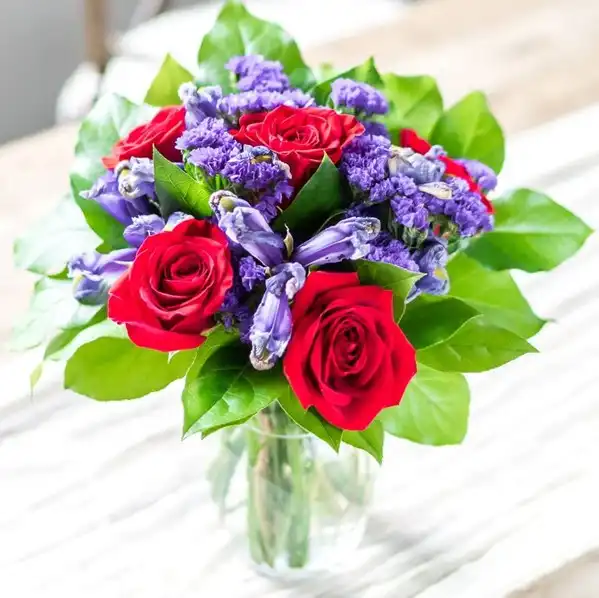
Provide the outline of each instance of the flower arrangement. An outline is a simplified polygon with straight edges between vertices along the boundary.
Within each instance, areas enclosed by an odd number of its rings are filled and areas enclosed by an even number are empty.
[[[296,44],[279,26],[252,17],[239,2],[229,0],[199,49],[199,72],[191,73],[168,55],[141,106],[117,96],[102,97],[80,128],[70,194],[42,224],[16,243],[17,264],[39,274],[29,314],[14,334],[18,347],[28,348],[48,341],[43,360],[65,361],[65,388],[100,401],[138,398],[183,378],[184,436],[231,430],[258,415],[273,430],[282,420],[316,436],[337,451],[346,443],[382,460],[385,433],[423,444],[459,444],[466,434],[470,396],[464,373],[486,371],[535,350],[528,341],[546,322],[534,314],[511,276],[510,268],[533,272],[551,269],[576,252],[590,232],[584,223],[543,194],[526,188],[492,197],[504,159],[504,139],[482,93],[472,93],[447,110],[433,78],[380,74],[372,60],[335,76],[320,78],[305,64]],[[34,385],[41,373],[41,364],[31,376]],[[261,558],[268,561],[263,534]],[[290,466],[290,450],[280,456]]]

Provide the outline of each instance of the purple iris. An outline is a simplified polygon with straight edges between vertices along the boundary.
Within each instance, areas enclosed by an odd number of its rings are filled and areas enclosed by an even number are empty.
[[[194,83],[189,82],[181,85],[179,89],[179,96],[186,110],[185,121],[187,129],[194,128],[207,118],[215,117],[217,113],[216,109],[216,105],[223,95],[220,86],[205,87],[198,89]]]
[[[124,239],[130,246],[138,248],[148,236],[161,232],[165,226],[165,220],[158,215],[152,214],[134,217],[131,224],[125,228],[123,235]]]

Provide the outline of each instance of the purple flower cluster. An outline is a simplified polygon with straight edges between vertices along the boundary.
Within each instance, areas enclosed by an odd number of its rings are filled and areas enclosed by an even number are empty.
[[[207,87],[199,89],[194,83],[191,82],[182,84],[179,90],[179,96],[186,110],[185,122],[188,129],[198,126],[203,120],[217,116],[217,103],[222,97],[222,91],[219,86]]]
[[[381,183],[389,175],[387,166],[390,155],[391,143],[387,137],[380,135],[371,135],[365,134],[354,139],[345,149],[340,164],[340,170],[359,194],[368,196],[371,190],[377,183]]]
[[[419,267],[411,255],[407,246],[401,241],[394,238],[388,233],[382,232],[371,244],[371,248],[366,258],[371,261],[388,263],[414,272],[419,272]]]
[[[351,110],[357,114],[368,116],[376,114],[386,114],[390,108],[384,95],[368,84],[355,81],[350,79],[341,78],[336,80],[332,84],[331,98],[336,108],[343,108]]]
[[[255,90],[224,96],[218,103],[218,111],[229,123],[236,123],[242,114],[270,111],[279,106],[283,105],[300,108],[310,106],[315,103],[314,99],[309,94],[297,89],[291,89],[283,91],[259,91]]]
[[[288,77],[285,75],[282,64],[277,61],[265,60],[261,55],[252,55],[248,56],[240,56],[232,58],[225,66],[230,72],[237,76],[237,87],[241,92],[254,91],[280,92],[288,89],[290,85]]]

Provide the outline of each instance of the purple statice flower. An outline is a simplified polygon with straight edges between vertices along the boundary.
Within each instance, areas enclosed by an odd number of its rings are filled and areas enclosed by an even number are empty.
[[[277,61],[265,60],[261,55],[250,55],[248,56],[237,56],[229,60],[225,67],[233,73],[237,78],[237,87],[241,92],[250,91],[286,91],[289,87],[289,79],[285,74],[281,63]]]
[[[133,157],[128,160],[120,162],[115,169],[115,173],[117,174],[119,191],[125,198],[133,200],[142,197],[146,197],[150,199],[155,199],[155,190],[154,169],[153,160],[146,158],[137,158]]]
[[[238,265],[239,275],[243,287],[248,291],[252,291],[255,286],[265,281],[266,277],[266,268],[258,263],[252,256],[247,256],[240,259]]]
[[[349,79],[339,78],[332,83],[331,88],[332,88],[331,97],[336,108],[342,108],[349,109],[357,113],[369,116],[375,114],[385,114],[389,111],[389,106],[387,101],[383,94],[370,85]]]
[[[389,158],[391,143],[386,137],[378,135],[362,135],[352,140],[344,150],[340,165],[340,169],[354,189],[360,192],[367,193],[378,183],[384,180],[388,175],[387,166]]]
[[[419,267],[412,257],[408,248],[403,242],[394,238],[388,233],[380,233],[377,237],[371,244],[370,250],[366,258],[371,261],[387,263],[408,270],[415,272],[419,272]]]
[[[411,229],[424,230],[428,228],[430,215],[426,207],[422,197],[423,193],[417,193],[411,196],[399,195],[392,198],[391,205],[394,215],[395,220],[400,224],[407,228]]]
[[[283,105],[300,108],[313,105],[316,101],[310,95],[298,89],[291,89],[283,91],[248,91],[236,94],[232,94],[225,96],[219,101],[217,106],[219,114],[229,122],[234,123],[238,122],[240,116],[246,113],[264,112],[270,111],[279,106]]]
[[[251,255],[267,267],[273,267],[282,263],[285,247],[283,240],[277,233],[273,232],[263,215],[246,201],[227,191],[219,191],[212,194],[210,204],[217,219],[218,226],[232,242],[240,246]]]
[[[364,136],[380,136],[390,140],[390,134],[386,126],[382,123],[377,122],[373,121],[365,121],[361,123],[365,126]]]
[[[138,248],[148,236],[161,232],[165,226],[165,220],[156,214],[151,214],[133,217],[131,224],[125,228],[123,235],[124,239],[130,246]]]
[[[211,86],[198,89],[192,81],[181,85],[179,89],[179,96],[186,110],[185,121],[187,129],[192,129],[198,125],[207,118],[215,117],[217,113],[216,106],[218,101],[222,96],[222,91],[220,86]]]
[[[189,162],[200,168],[209,176],[215,176],[221,173],[227,162],[229,157],[229,153],[226,148],[222,147],[215,148],[211,147],[207,147],[203,148],[199,148],[191,151],[189,157]]]
[[[492,191],[497,187],[498,181],[497,176],[493,169],[479,161],[468,159],[455,160],[464,166],[468,172],[468,173],[479,186],[486,192]]]
[[[292,319],[289,303],[304,285],[306,276],[304,268],[298,263],[286,263],[275,268],[273,276],[266,281],[266,289],[263,297],[254,315],[249,337],[252,345],[250,356],[250,361],[255,369],[260,370],[271,369],[279,358],[283,356],[291,337],[292,327]]]
[[[449,279],[445,269],[448,261],[448,257],[447,242],[443,239],[431,235],[427,241],[417,250],[413,253],[413,258],[416,262],[420,271],[425,275],[417,281],[415,285],[417,292],[433,295],[445,295],[449,290]]]
[[[343,260],[355,260],[365,257],[371,249],[371,243],[381,231],[380,221],[375,218],[347,218],[334,225],[327,228],[296,248],[291,258],[305,267],[316,266],[339,262]]]
[[[241,150],[241,145],[233,139],[229,132],[229,128],[222,119],[209,117],[205,119],[195,127],[184,132],[182,136],[177,140],[176,147],[182,151],[191,150],[199,148],[221,148],[225,149],[231,153]]]
[[[68,263],[68,276],[74,280],[74,296],[81,303],[91,305],[99,305],[106,302],[111,285],[126,271],[135,258],[137,248],[127,248],[113,251],[107,254],[101,254],[96,251],[86,252],[73,257]]]
[[[424,198],[426,209],[433,215],[444,216],[455,225],[457,233],[462,237],[470,237],[480,233],[492,230],[493,224],[491,215],[487,211],[478,193],[471,191],[464,180],[454,177],[448,177],[445,183],[451,191],[451,199],[440,199],[427,193],[419,193]]]
[[[90,190],[81,192],[81,197],[97,202],[107,213],[118,221],[126,226],[132,223],[132,217],[143,215],[151,212],[150,204],[145,197],[138,197],[130,199],[123,196],[119,190],[119,178],[115,171],[109,170],[103,175],[99,177]]]

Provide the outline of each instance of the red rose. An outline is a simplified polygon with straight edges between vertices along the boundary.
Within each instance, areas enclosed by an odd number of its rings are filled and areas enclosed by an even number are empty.
[[[133,158],[152,158],[154,147],[171,162],[182,162],[182,154],[175,146],[177,140],[185,130],[185,109],[181,106],[173,106],[161,109],[150,122],[139,126],[134,129],[125,137],[117,142],[112,150],[112,154],[103,158],[102,162],[107,169],[114,169],[119,162]]]
[[[343,148],[354,138],[364,133],[364,127],[354,116],[338,113],[334,110],[323,108],[296,108],[282,105],[269,112],[245,114],[241,116],[238,130],[231,130],[231,134],[238,142],[254,146],[265,146],[275,152],[281,160],[289,165],[292,173],[292,183],[295,188],[300,187],[319,166],[326,153],[334,164],[340,160]]]
[[[205,220],[187,219],[180,223],[171,231],[164,231],[146,238],[140,248],[130,269],[115,284],[110,292],[108,303],[108,316],[116,322],[125,324],[130,338],[136,345],[162,351],[171,351],[195,348],[202,344],[205,339],[201,334],[214,325],[213,319],[233,281],[233,273],[226,236],[216,226]]]
[[[446,156],[439,159],[445,164],[446,169],[445,174],[463,179],[468,183],[470,190],[479,194],[489,214],[494,214],[494,207],[477,183],[472,178],[465,167],[454,160]],[[416,152],[420,154],[426,154],[432,147],[430,143],[424,139],[419,137],[417,133],[410,129],[403,129],[400,134],[400,145],[403,147],[408,147]]]
[[[357,274],[317,272],[309,275],[305,285],[298,294],[292,307],[293,333],[284,358],[284,372],[294,392],[305,409],[313,406],[325,420],[344,430],[365,430],[382,409],[398,405],[409,382],[416,372],[415,351],[393,319],[393,293],[376,286],[361,286]]]

